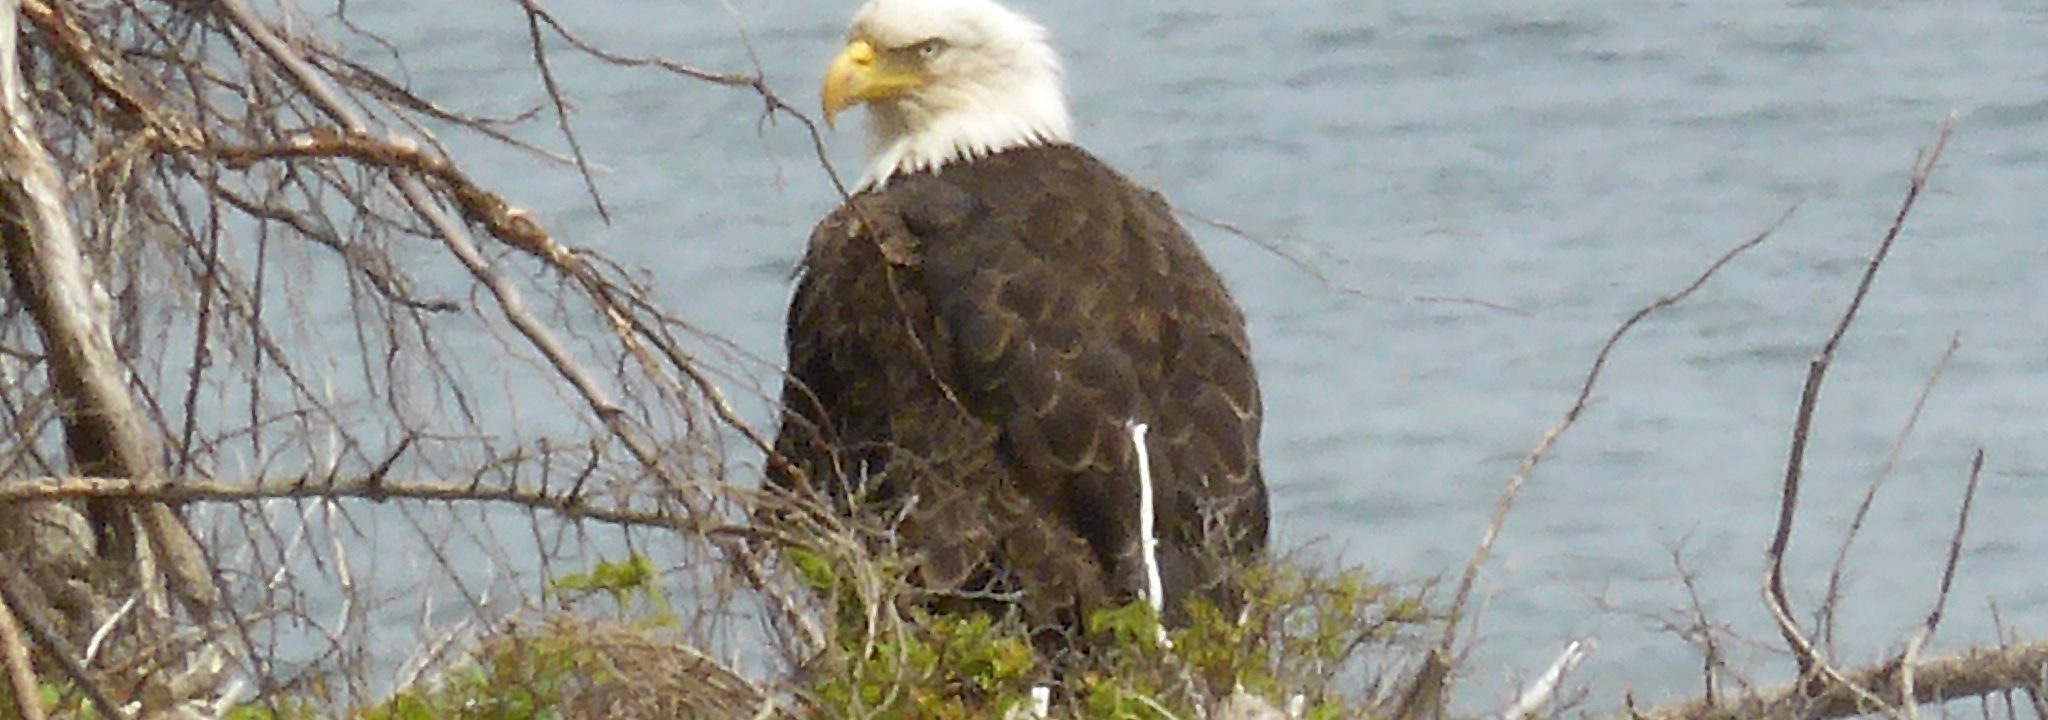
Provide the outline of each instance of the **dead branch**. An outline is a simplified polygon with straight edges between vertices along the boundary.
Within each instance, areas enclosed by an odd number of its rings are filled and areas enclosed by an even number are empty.
[[[574,131],[563,44],[617,66],[641,65],[762,95],[769,119],[794,117],[809,127],[824,170],[822,139],[809,120],[770,91],[762,75],[709,73],[670,61],[622,57],[580,40],[536,2],[522,2],[533,65],[567,147],[561,154],[522,142],[511,126],[548,118],[544,104],[509,118],[478,117],[425,99],[401,80],[326,44],[291,3],[13,0],[21,5],[25,114],[34,114],[54,177],[49,206],[67,208],[102,312],[104,346],[144,438],[164,446],[154,470],[52,464],[61,409],[78,405],[44,379],[67,360],[37,340],[24,283],[0,278],[0,347],[9,381],[0,398],[12,435],[0,444],[0,513],[28,512],[57,501],[109,506],[171,503],[192,509],[214,579],[252,613],[197,631],[239,639],[237,664],[270,698],[289,691],[269,665],[292,641],[322,642],[310,664],[346,677],[348,698],[365,702],[383,683],[363,677],[391,659],[365,641],[369,617],[395,604],[444,618],[434,593],[451,592],[483,617],[500,611],[505,584],[558,573],[548,562],[622,537],[634,553],[683,551],[662,579],[696,593],[692,637],[710,639],[736,618],[771,625],[791,664],[825,642],[813,607],[789,577],[769,575],[764,547],[797,540],[744,525],[760,497],[734,478],[722,445],[737,437],[776,458],[725,395],[751,376],[700,362],[696,342],[739,353],[665,309],[636,271],[551,235],[488,179],[469,176],[434,134],[451,125],[578,171],[596,199],[595,157],[585,157]],[[135,675],[168,675],[184,644],[142,641],[152,659],[134,663],[136,635],[168,629],[146,604],[94,597],[70,604],[59,629],[86,654],[81,659],[122,701]],[[381,542],[394,521],[420,536],[406,559],[437,565],[419,573],[364,572],[357,541]],[[542,567],[529,571],[501,536],[503,509],[526,513]],[[18,586],[33,603],[69,601],[71,585]],[[492,579],[479,583],[464,552],[484,553]],[[471,633],[444,633],[422,620],[421,634],[463,645]],[[356,37],[382,42],[342,16]]]
[[[1915,686],[1915,669],[1919,653],[1937,629],[1950,593],[1981,474],[1985,452],[1980,448],[1974,453],[1964,496],[1941,576],[1935,605],[1923,623],[1909,640],[1899,660],[1901,693],[1907,700],[1908,717],[1917,720],[1919,716],[1917,704],[1911,700]]]
[[[4,666],[16,712],[22,720],[42,720],[46,717],[43,711],[39,683],[32,664],[28,647],[22,638],[21,628],[6,602],[0,602],[0,664]]]
[[[1881,711],[1867,697],[1882,698],[1889,706],[1911,702],[1934,704],[2007,692],[2048,691],[2042,668],[2048,667],[2048,641],[1993,648],[1974,648],[1914,664],[1911,672],[1915,679],[1910,696],[1905,694],[1898,661],[1844,671],[1842,683],[1824,680],[1817,689],[1802,680],[1743,697],[1722,699],[1718,707],[1701,698],[1676,705],[1637,712],[1632,717],[1648,720],[1747,720],[1788,718],[1839,718]]]
[[[63,406],[66,443],[72,463],[85,473],[145,478],[157,475],[160,454],[128,389],[124,369],[113,348],[109,299],[84,258],[66,206],[63,181],[37,133],[18,63],[16,22],[19,8],[15,2],[0,4],[5,16],[0,32],[0,94],[7,126],[0,144],[0,240],[5,242],[8,267],[18,295],[24,299],[40,331],[51,382]],[[174,512],[163,506],[124,507],[98,503],[88,508],[95,524],[101,555],[131,573],[140,572],[133,523],[139,521],[170,587],[192,613],[204,619],[219,606],[219,596],[196,544]]]
[[[1368,301],[1466,305],[1528,318],[1529,311],[1499,302],[1471,297],[1421,294],[1399,295],[1376,293],[1353,286],[1336,282],[1327,272],[1284,247],[1278,242],[1261,236],[1238,224],[1205,215],[1183,207],[1175,207],[1174,211],[1184,217],[1225,232],[1248,242],[1278,257],[1322,286],[1351,297]]]
[[[1951,115],[1943,124],[1933,145],[1919,153],[1913,165],[1908,190],[1894,219],[1862,275],[1848,305],[1815,358],[1809,364],[1793,429],[1776,527],[1767,551],[1768,566],[1763,598],[1798,663],[1802,678],[1824,673],[1833,686],[1857,687],[1828,666],[1791,614],[1784,587],[1783,560],[1789,545],[1803,474],[1803,463],[1812,421],[1823,381],[1841,342],[1854,321],[1878,273],[1891,250],[1953,132],[1957,117]]]
[[[570,119],[571,111],[567,96],[550,64],[541,28],[540,9],[532,0],[521,0],[527,15],[528,31],[534,65],[542,80],[555,112],[558,128],[569,148],[579,174],[599,216],[606,223],[611,223],[611,214],[596,184],[591,167]]]
[[[65,500],[104,500],[170,503],[241,503],[268,500],[355,499],[379,502],[390,500],[495,503],[551,512],[568,520],[587,520],[623,526],[674,529],[682,520],[659,508],[644,510],[598,503],[582,494],[545,488],[505,487],[467,482],[407,481],[369,475],[356,477],[298,478],[268,478],[247,482],[225,482],[198,478],[174,481],[94,477],[41,477],[12,480],[0,485],[0,504]],[[746,536],[752,534],[739,524],[706,529],[714,535]]]

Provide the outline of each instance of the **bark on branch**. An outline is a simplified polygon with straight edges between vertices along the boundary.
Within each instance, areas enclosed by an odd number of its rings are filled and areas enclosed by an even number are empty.
[[[93,278],[67,210],[62,179],[36,131],[32,110],[18,63],[17,34],[18,0],[0,1],[0,101],[0,229],[13,289],[33,318],[43,341],[50,384],[62,406],[65,441],[72,464],[83,473],[140,478],[155,477],[159,454],[127,385],[125,368],[115,354],[111,338],[110,299]],[[88,506],[98,534],[100,555],[132,574],[139,572],[135,528],[138,520],[170,587],[196,616],[209,616],[219,599],[195,542],[170,508],[160,505],[126,506],[100,501]]]
[[[1622,717],[1646,720],[1719,720],[1779,718],[1829,718],[1848,717],[1877,711],[1864,698],[1874,696],[1894,707],[1907,704],[1902,689],[1901,663],[1894,661],[1880,665],[1842,671],[1851,688],[1830,681],[1813,693],[1807,692],[1812,683],[1797,682],[1731,701],[1693,700],[1682,704],[1645,711],[1634,711]],[[2048,692],[2048,640],[1993,648],[1976,648],[1912,664],[1912,703],[1935,704],[2014,691]]]
[[[627,526],[673,528],[686,521],[661,508],[638,509],[591,502],[577,493],[539,488],[505,487],[466,482],[397,480],[372,475],[360,477],[267,479],[250,482],[226,482],[191,479],[174,481],[92,477],[37,477],[0,482],[0,508],[13,503],[81,500],[170,503],[213,502],[228,503],[286,499],[347,499],[501,503],[548,511],[568,519],[588,520]],[[736,533],[713,526],[708,532],[722,536]]]

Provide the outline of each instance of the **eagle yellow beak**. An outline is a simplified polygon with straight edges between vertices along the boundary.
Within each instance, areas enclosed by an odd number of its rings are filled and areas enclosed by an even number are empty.
[[[852,105],[896,98],[927,83],[923,74],[895,70],[880,62],[875,48],[865,40],[854,40],[832,62],[824,79],[821,93],[824,118],[828,127],[835,127],[835,116]]]

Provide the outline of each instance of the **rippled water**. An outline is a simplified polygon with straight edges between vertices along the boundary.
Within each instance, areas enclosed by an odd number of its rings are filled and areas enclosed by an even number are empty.
[[[1514,675],[1535,675],[1568,640],[1593,635],[1601,648],[1583,668],[1598,706],[1679,696],[1698,686],[1698,655],[1650,619],[1686,602],[1670,556],[1680,549],[1710,616],[1776,648],[1757,590],[1802,376],[1900,201],[1911,159],[1952,110],[1961,121],[1944,163],[1836,362],[1815,424],[1805,504],[1792,553],[1797,603],[1812,607],[1851,511],[1952,334],[1964,339],[1856,549],[1842,650],[1861,660],[1897,646],[1930,605],[1972,450],[1986,449],[1984,483],[1942,639],[1951,645],[1992,639],[1990,604],[2023,635],[2048,635],[2048,422],[2048,294],[2048,5],[2028,2],[1556,2],[1243,2],[1224,7],[1168,0],[1110,6],[1079,0],[1012,0],[1049,26],[1066,59],[1081,143],[1190,211],[1243,225],[1323,270],[1335,284],[1385,298],[1456,295],[1505,304],[1523,315],[1458,304],[1365,300],[1311,278],[1277,255],[1207,226],[1194,229],[1249,313],[1270,416],[1264,450],[1283,545],[1312,542],[1400,579],[1453,573],[1469,555],[1512,468],[1568,405],[1601,341],[1632,310],[1683,284],[1726,249],[1800,204],[1779,233],[1686,303],[1645,323],[1616,352],[1592,409],[1533,476],[1483,580],[1474,708],[1504,700]],[[794,124],[763,125],[751,94],[563,57],[555,58],[617,222],[600,224],[573,174],[456,137],[467,164],[537,211],[557,234],[652,269],[669,306],[764,357],[776,358],[788,275],[809,229],[836,197]],[[807,108],[853,4],[554,1],[564,19],[604,46],[738,72],[752,68],[741,25],[774,87]],[[544,98],[527,56],[524,20],[503,4],[354,2],[351,15],[401,47],[416,91],[456,108],[503,114]],[[828,138],[841,172],[855,175],[862,138],[846,131]],[[1774,680],[1790,674],[1784,658],[1740,649],[1738,663]],[[560,147],[544,123],[525,135]]]

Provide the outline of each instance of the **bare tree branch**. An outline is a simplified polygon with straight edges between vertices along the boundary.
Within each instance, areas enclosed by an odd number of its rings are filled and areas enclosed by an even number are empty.
[[[1802,678],[1825,672],[1836,686],[1856,687],[1829,667],[1791,615],[1784,586],[1783,562],[1792,534],[1792,524],[1796,512],[1810,428],[1822,385],[1836,351],[1856,317],[1879,271],[1893,246],[1953,132],[1956,120],[1953,114],[1943,124],[1934,144],[1915,158],[1907,193],[1894,219],[1862,275],[1848,305],[1816,357],[1810,362],[1793,428],[1776,527],[1767,551],[1768,565],[1763,597],[1798,665]]]
[[[558,127],[570,149],[580,176],[599,216],[606,224],[611,222],[610,212],[594,180],[589,162],[570,120],[571,111],[565,90],[561,87],[549,62],[544,38],[541,31],[540,8],[531,0],[520,0],[526,11],[529,36],[535,67],[540,75],[555,112]]]
[[[109,299],[86,262],[65,203],[65,186],[38,135],[17,61],[14,2],[0,5],[6,17],[0,42],[0,106],[4,106],[5,137],[0,140],[0,241],[5,243],[9,274],[40,329],[52,383],[65,409],[66,442],[72,462],[83,472],[145,478],[157,474],[158,449],[137,409],[113,346]],[[139,557],[131,523],[139,521],[174,592],[194,615],[205,617],[219,606],[219,594],[208,576],[194,541],[171,509],[156,505],[125,507],[101,503],[90,507],[103,556],[134,574]]]
[[[0,504],[68,500],[109,500],[179,504],[204,502],[237,503],[267,500],[356,499],[378,502],[393,500],[500,503],[547,511],[572,520],[588,520],[626,526],[672,529],[684,521],[664,509],[637,509],[598,503],[581,494],[544,488],[502,487],[466,482],[400,480],[374,474],[359,477],[269,478],[251,482],[226,482],[196,478],[176,481],[74,476],[12,479],[0,485]],[[750,533],[737,524],[708,529],[718,535],[746,536]]]
[[[0,665],[4,665],[10,688],[9,694],[14,702],[15,710],[21,720],[43,720],[46,716],[42,709],[41,689],[32,664],[28,648],[21,636],[21,628],[7,602],[0,602]],[[5,10],[4,3],[0,3],[0,10]]]
[[[1701,699],[1623,716],[1649,720],[1762,720],[1850,717],[1882,711],[1883,707],[1869,703],[1870,696],[1885,699],[1889,705],[1906,703],[1899,665],[1895,662],[1844,671],[1842,683],[1824,680],[1819,688],[1804,680],[1740,698],[1726,699],[1717,707]],[[1909,696],[1912,702],[1933,704],[2043,687],[2042,667],[2048,667],[2048,641],[1994,648],[1974,648],[1915,664],[1911,673],[1916,679]]]
[[[1900,658],[1900,684],[1910,719],[1917,720],[1919,716],[1917,703],[1912,700],[1915,686],[1915,669],[1919,653],[1937,629],[1950,593],[1980,478],[1984,460],[1984,451],[1980,447],[1973,455],[1969,476],[1954,532],[1940,578],[1939,589],[1934,606],[1923,623],[1909,640]]]

